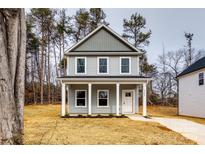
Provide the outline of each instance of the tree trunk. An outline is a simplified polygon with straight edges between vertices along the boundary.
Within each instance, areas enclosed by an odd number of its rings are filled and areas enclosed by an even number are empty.
[[[40,84],[41,98],[41,104],[43,104],[44,90],[44,48],[45,42],[44,44],[45,39],[44,36],[44,32],[43,23],[42,26],[42,31],[41,29],[42,33],[41,48],[41,69],[40,73],[41,71],[40,76],[41,74],[40,79]],[[43,19],[42,20],[43,22]]]
[[[33,101],[35,105],[36,103],[36,93],[35,80],[35,60],[33,56],[35,55],[32,55],[32,65],[31,63],[32,70],[31,68],[32,75],[31,73],[32,77],[32,83],[33,97]]]
[[[51,96],[51,90],[50,85],[51,83],[50,78],[51,74],[50,69],[50,39],[48,35],[48,101],[49,105],[51,102],[51,98],[50,100]]]
[[[57,58],[55,47],[55,45],[54,43],[53,49],[54,53],[55,65],[56,72],[56,76],[59,77],[58,73],[58,69]]]
[[[23,122],[23,109],[24,103],[25,81],[25,58],[26,52],[25,54],[26,42],[26,35],[25,16],[24,9],[0,9],[0,144],[22,144]]]

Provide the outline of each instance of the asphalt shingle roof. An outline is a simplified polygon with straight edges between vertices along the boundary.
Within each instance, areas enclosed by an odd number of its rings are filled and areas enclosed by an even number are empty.
[[[205,57],[204,57],[200,59],[191,65],[179,74],[177,77],[179,77],[190,73],[201,69],[204,68],[205,68]]]

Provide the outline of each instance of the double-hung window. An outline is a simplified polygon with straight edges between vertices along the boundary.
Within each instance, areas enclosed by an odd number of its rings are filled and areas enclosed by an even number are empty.
[[[108,107],[109,105],[109,90],[98,90],[97,93],[97,106],[100,107]]]
[[[204,73],[199,73],[199,85],[204,85]]]
[[[78,74],[86,74],[86,58],[84,57],[76,57],[75,64],[75,73]]]
[[[123,74],[130,74],[131,72],[131,58],[129,57],[120,57],[120,73]]]
[[[85,90],[75,90],[75,106],[78,107],[86,107],[87,101],[87,91]]]
[[[98,74],[108,74],[109,70],[109,58],[107,57],[98,57],[98,67],[97,71],[98,69]]]

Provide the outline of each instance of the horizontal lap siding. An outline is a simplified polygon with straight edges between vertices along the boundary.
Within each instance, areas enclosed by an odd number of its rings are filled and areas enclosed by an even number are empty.
[[[86,85],[70,85],[69,96],[70,96],[69,101],[69,112],[72,113],[88,113],[88,107],[87,109],[88,105],[88,103],[87,101],[86,107],[75,107],[75,90],[87,90],[87,94],[88,92],[88,86]]]
[[[92,113],[95,114],[101,113],[114,114],[116,113],[116,85],[92,85]],[[75,90],[81,90],[79,89],[86,90],[84,89],[88,90],[88,85],[71,85],[70,88],[69,108],[69,113],[83,114],[83,113],[87,114],[88,112],[88,105],[87,103],[86,108],[76,107],[75,106]],[[109,107],[97,107],[97,90],[99,90],[100,89],[105,90],[109,90]],[[120,113],[122,113],[121,107],[122,105],[122,90],[129,89],[134,90],[136,87],[136,85],[121,85],[120,88]],[[136,110],[138,107],[137,96],[134,97],[136,97],[135,100],[136,101],[135,106]],[[88,104],[88,99],[87,101]],[[88,98],[88,96],[86,97]],[[88,94],[88,91],[87,92]]]
[[[106,75],[114,76],[123,75],[121,74],[120,73],[120,56],[106,56],[104,57],[109,57],[109,74]],[[83,57],[87,57],[87,74],[83,75],[84,76],[88,75],[89,76],[97,76],[100,74],[97,74],[97,57],[99,56],[81,56]],[[139,75],[139,60],[137,56],[129,56],[127,57],[131,57],[131,74],[129,75]],[[75,56],[70,56],[68,61],[69,63],[68,75],[72,76],[76,75],[75,72]],[[101,73],[100,76],[102,76]],[[100,55],[99,57],[101,57]]]

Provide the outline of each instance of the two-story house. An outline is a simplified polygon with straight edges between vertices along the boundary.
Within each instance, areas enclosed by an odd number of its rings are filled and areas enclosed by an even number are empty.
[[[62,84],[62,108],[61,115],[64,116],[67,114],[84,114],[88,115],[95,114],[113,114],[117,115],[126,114],[133,114],[138,112],[139,108],[139,86],[143,86],[143,115],[146,116],[147,112],[146,104],[147,100],[147,93],[146,88],[147,84],[151,79],[140,75],[139,58],[143,53],[132,45],[111,29],[105,25],[101,25],[83,39],[70,48],[65,54],[67,61],[67,75],[59,78]]]

